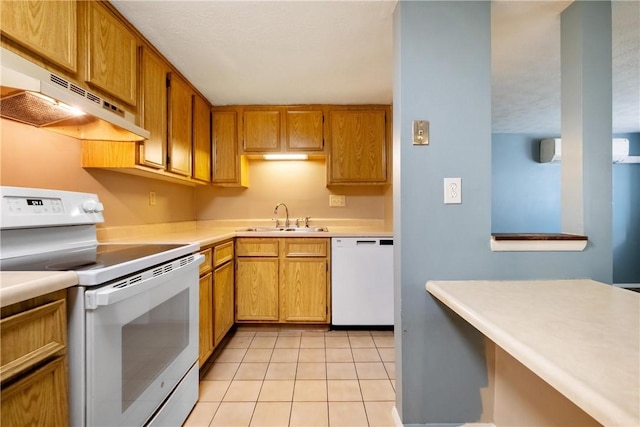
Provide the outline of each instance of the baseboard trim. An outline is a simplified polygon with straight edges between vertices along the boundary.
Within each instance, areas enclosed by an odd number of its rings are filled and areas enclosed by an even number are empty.
[[[400,417],[398,412],[396,406],[394,405],[391,412],[392,418],[394,422],[395,427],[403,427],[403,424]]]

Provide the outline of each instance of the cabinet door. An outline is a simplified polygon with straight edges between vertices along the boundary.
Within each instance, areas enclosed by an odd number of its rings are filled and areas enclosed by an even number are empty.
[[[164,61],[148,49],[142,48],[141,49],[141,92],[140,109],[142,121],[141,125],[150,132],[150,138],[141,143],[140,164],[160,168],[166,168],[167,126],[167,80],[168,66]]]
[[[68,426],[68,399],[67,394],[68,386],[67,379],[66,356],[61,356],[44,365],[23,378],[2,389],[0,393],[0,424],[4,427],[45,426]]]
[[[375,110],[371,111],[330,111],[330,140],[328,170],[329,184],[352,183],[383,183],[387,182],[386,133],[386,114],[384,110]]]
[[[207,182],[211,182],[211,115],[209,103],[198,95],[194,95],[192,108],[193,114],[193,178],[200,181]]]
[[[2,0],[0,4],[0,29],[3,35],[30,50],[36,54],[73,73],[77,72],[77,1],[33,1],[29,0],[11,1]]]
[[[287,151],[304,151],[306,152],[323,150],[323,111],[319,110],[303,111],[291,110],[287,110],[286,115],[286,145]]]
[[[238,114],[234,111],[213,111],[212,118],[213,148],[213,173],[212,182],[215,184],[240,184],[240,166],[238,150]]]
[[[287,258],[282,261],[282,279],[280,305],[280,320],[287,322],[312,322],[323,323],[328,321],[328,310],[327,297],[328,289],[327,258]]]
[[[213,339],[213,300],[212,273],[208,274],[200,278],[199,285],[199,365],[202,367],[204,363],[212,353],[214,348]]]
[[[227,263],[215,269],[214,274],[214,346],[218,345],[225,335],[233,325],[234,321],[234,262],[227,262]]]
[[[237,258],[236,265],[236,321],[278,321],[278,270],[279,262],[277,258]]]
[[[243,114],[244,130],[244,152],[268,152],[280,150],[281,128],[281,114],[279,110],[249,110],[245,109]]]
[[[191,140],[192,118],[192,90],[183,79],[170,72],[170,85],[169,90],[170,96],[169,121],[170,125],[169,130],[169,155],[168,170],[182,175],[191,176]]]
[[[111,95],[132,106],[136,105],[137,89],[136,85],[137,71],[137,42],[133,34],[106,9],[97,2],[89,2],[88,23],[88,67],[86,81],[92,85],[101,89]]]

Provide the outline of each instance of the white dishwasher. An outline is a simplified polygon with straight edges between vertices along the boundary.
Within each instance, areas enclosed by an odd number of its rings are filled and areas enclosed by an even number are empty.
[[[332,324],[340,326],[362,325],[379,326],[394,325],[393,238],[385,237],[359,237],[357,238],[332,238],[331,266]]]

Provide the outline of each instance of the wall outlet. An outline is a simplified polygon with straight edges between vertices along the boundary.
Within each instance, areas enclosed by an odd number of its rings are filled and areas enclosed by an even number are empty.
[[[461,204],[461,178],[444,178],[444,204]]]
[[[149,195],[149,206],[156,206],[156,193],[154,192],[150,192]]]
[[[346,205],[346,196],[342,195],[330,195],[329,202],[330,207],[345,207]]]

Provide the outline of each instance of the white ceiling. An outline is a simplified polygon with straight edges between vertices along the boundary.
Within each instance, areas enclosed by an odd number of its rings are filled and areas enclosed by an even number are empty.
[[[182,1],[151,1],[111,0],[115,7],[133,24],[215,105],[244,104],[336,104],[391,103],[393,72],[393,12],[396,0],[251,1],[237,0]],[[493,132],[523,132],[560,134],[560,12],[571,2],[566,0],[549,1],[494,1],[492,9]],[[640,0],[615,0],[613,4],[613,116],[614,132],[640,132]]]

